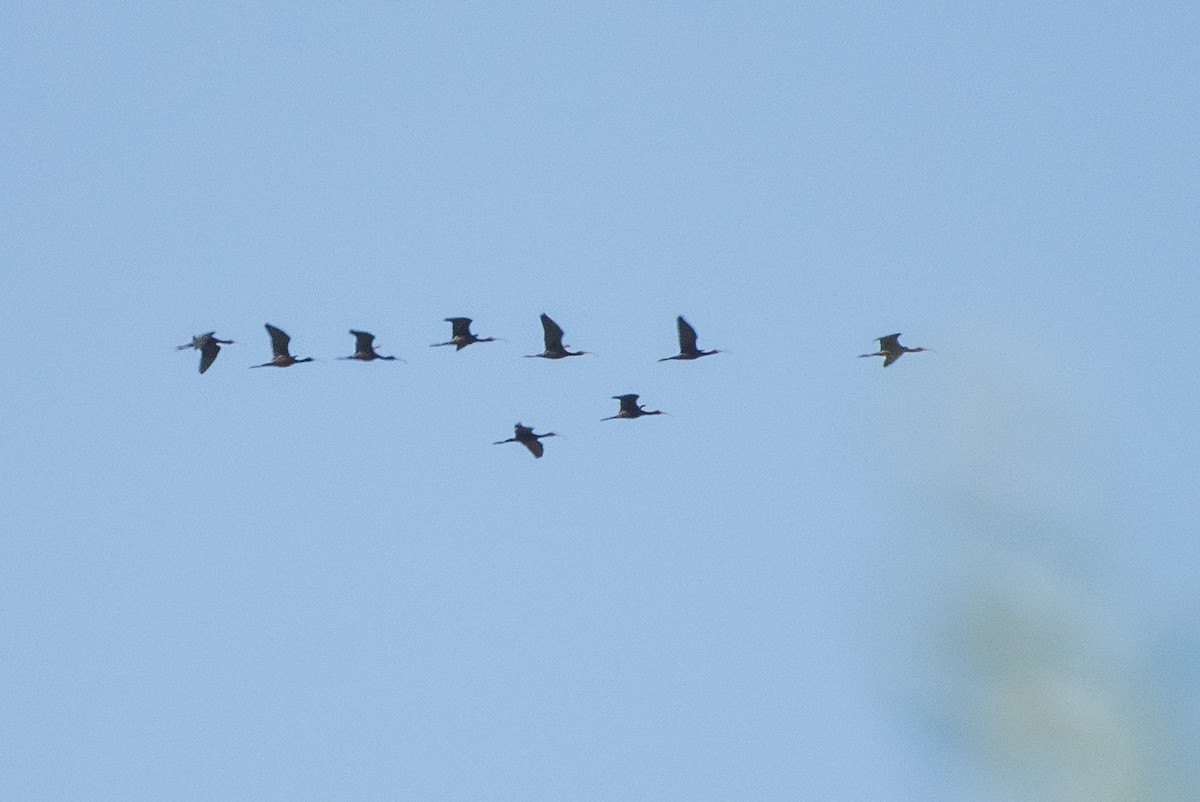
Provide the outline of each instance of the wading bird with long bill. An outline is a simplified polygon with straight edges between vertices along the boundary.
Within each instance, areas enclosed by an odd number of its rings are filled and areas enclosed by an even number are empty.
[[[619,412],[615,415],[600,419],[605,420],[622,418],[625,419],[630,419],[648,415],[652,415],[667,414],[660,410],[646,410],[643,406],[638,404],[637,401],[640,396],[637,394],[627,394],[611,397],[619,401]]]
[[[494,342],[497,338],[491,337],[478,337],[469,330],[473,319],[462,317],[446,318],[444,322],[450,322],[452,326],[452,336],[450,341],[432,344],[431,347],[454,345],[457,351],[471,344],[479,342]]]
[[[900,344],[898,340],[900,333],[896,333],[877,338],[879,345],[879,351],[860,355],[859,358],[879,356],[884,357],[883,366],[887,367],[898,359],[905,353],[912,353],[933,350],[921,347],[907,347]]]
[[[563,344],[564,331],[558,324],[543,312],[540,317],[544,333],[544,352],[525,356],[531,358],[537,358],[558,359],[570,356],[592,354],[588,351],[568,351]]]
[[[258,368],[270,366],[285,367],[299,363],[315,361],[310,357],[298,359],[289,353],[290,337],[282,330],[269,324],[264,324],[271,340],[274,357],[270,362],[252,366],[252,368]]]
[[[912,354],[924,351],[932,351],[932,348],[910,348],[900,345],[900,334],[898,330],[898,333],[875,338],[880,344],[880,349],[874,353],[868,354],[858,354],[859,359],[866,357],[883,357],[883,366],[886,367],[907,354]]]
[[[234,340],[221,340],[215,337],[215,332],[208,332],[194,336],[191,343],[177,346],[177,351],[191,348],[201,351],[201,356],[199,366],[199,373],[203,374],[214,362],[220,350],[220,344],[233,344]]]
[[[494,444],[502,444],[514,442],[520,443],[528,448],[535,458],[540,458],[543,454],[543,446],[538,439],[560,435],[553,432],[538,434],[534,433],[533,428],[525,426],[518,422],[515,426],[515,436],[504,440],[495,442]]]
[[[362,361],[383,360],[389,361],[399,359],[394,356],[384,356],[377,353],[373,344],[375,336],[368,332],[356,330],[350,330],[350,334],[354,336],[356,341],[356,350],[353,355],[345,357],[338,357],[342,360],[358,360]]]
[[[678,360],[693,360],[700,357],[720,353],[720,349],[700,350],[697,346],[697,334],[695,330],[682,316],[677,316],[677,325],[680,348],[680,353],[676,355],[659,359],[659,361]]]

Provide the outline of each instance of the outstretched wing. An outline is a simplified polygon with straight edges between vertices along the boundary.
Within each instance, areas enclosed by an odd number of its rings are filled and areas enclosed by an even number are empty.
[[[210,335],[200,347],[201,353],[199,372],[202,374],[213,364],[220,350],[219,344]]]
[[[679,339],[681,353],[694,353],[697,349],[697,334],[694,328],[680,315],[677,319],[677,324]]]
[[[461,337],[470,337],[469,328],[472,322],[472,319],[460,317],[444,319],[452,324],[452,337],[456,338]]]
[[[899,333],[894,333],[878,338],[880,345],[880,350],[884,352],[900,351],[900,345],[897,339],[902,335]]]
[[[289,355],[289,349],[290,337],[282,330],[270,324],[265,324],[265,327],[270,336],[272,345],[273,352],[275,356],[285,356]]]
[[[544,450],[543,446],[539,440],[531,438],[531,439],[521,441],[531,452],[536,459],[542,457]]]
[[[545,350],[551,352],[563,350],[563,341],[564,332],[559,325],[543,312],[540,316],[540,318],[544,331],[544,338]]]
[[[628,394],[617,397],[620,403],[620,411],[635,414],[640,411],[637,401],[640,396],[636,394]]]
[[[356,341],[355,349],[357,353],[369,353],[373,351],[373,347],[374,335],[364,331],[350,330],[350,333],[355,337]]]

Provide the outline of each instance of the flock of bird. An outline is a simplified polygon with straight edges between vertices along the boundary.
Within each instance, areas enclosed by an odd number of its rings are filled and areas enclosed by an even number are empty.
[[[544,352],[525,357],[556,359],[593,353],[588,351],[570,351],[563,343],[564,330],[543,312],[540,316],[544,337]],[[265,328],[270,338],[273,356],[270,361],[250,367],[287,367],[301,363],[314,361],[312,357],[297,358],[290,353],[290,336],[281,329],[268,323]],[[696,330],[681,316],[677,316],[679,353],[659,360],[691,360],[720,353],[720,349],[702,350],[698,348]],[[193,349],[200,351],[199,373],[203,374],[210,368],[220,351],[220,346],[235,341],[218,339],[214,331],[195,335],[190,343],[178,346],[176,350]],[[472,319],[463,317],[445,318],[451,325],[451,339],[441,343],[433,343],[430,347],[455,346],[456,351],[473,344],[498,341],[495,337],[479,337],[470,330]],[[899,332],[876,338],[880,348],[875,352],[860,354],[859,357],[883,356],[883,367],[891,365],[904,354],[932,350],[921,347],[907,347],[899,343]],[[355,339],[355,354],[338,358],[365,361],[398,359],[399,357],[379,355],[374,346],[374,334],[354,329],[349,332]],[[521,443],[537,458],[545,451],[540,439],[557,436],[554,432],[540,434],[518,422],[512,437],[493,444]],[[637,403],[639,394],[624,394],[612,397],[619,402],[618,413],[600,420],[631,419],[645,416],[664,414],[662,410],[649,410]]]

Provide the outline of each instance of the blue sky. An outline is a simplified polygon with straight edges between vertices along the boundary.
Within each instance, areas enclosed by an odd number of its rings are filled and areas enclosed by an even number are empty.
[[[1188,362],[1197,299],[1198,13],[1192,4],[665,4],[348,4],[338,7],[17,3],[0,12],[3,257],[4,530],[0,543],[0,794],[6,798],[301,799],[1187,799],[1196,792],[1198,621],[1195,375]],[[854,357],[890,331],[935,350],[888,367]],[[539,361],[541,311],[596,357]],[[249,372],[271,356],[263,322],[280,325],[311,364]],[[233,340],[203,377],[179,343],[210,329]],[[492,447],[518,421],[560,433],[537,461],[519,446]],[[407,363],[349,363],[350,328],[365,328]],[[678,313],[721,355],[671,363]],[[503,342],[434,350],[460,314]],[[629,391],[670,416],[600,423]]]

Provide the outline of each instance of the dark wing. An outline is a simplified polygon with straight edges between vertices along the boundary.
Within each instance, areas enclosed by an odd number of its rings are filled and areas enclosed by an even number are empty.
[[[520,441],[527,447],[536,458],[542,457],[544,449],[542,444],[537,439],[532,438]]]
[[[880,345],[880,350],[886,353],[896,352],[900,352],[900,345],[898,339],[902,334],[896,333],[877,338]]]
[[[515,438],[522,441],[527,438],[533,438],[533,428],[525,426],[519,423],[514,426],[515,432]]]
[[[883,363],[883,367],[887,367],[901,357],[903,352],[887,352]]]
[[[697,335],[695,330],[681,315],[677,319],[677,324],[681,353],[691,353],[697,351]]]
[[[470,337],[470,333],[469,328],[472,322],[472,319],[460,317],[456,318],[449,318],[445,321],[452,323],[452,337]]]
[[[543,313],[540,318],[544,331],[545,351],[559,351],[563,349],[563,341],[564,331],[550,317]]]
[[[620,411],[628,413],[636,413],[640,411],[637,401],[640,395],[635,394],[628,394],[617,397],[620,403]]]
[[[272,345],[273,352],[275,356],[285,356],[289,355],[289,349],[290,337],[282,330],[270,324],[265,324],[265,327],[270,336]]]
[[[356,353],[369,353],[373,351],[373,345],[374,335],[367,332],[355,330],[349,330],[356,340]]]
[[[205,335],[207,338],[200,347],[201,353],[199,372],[202,374],[210,367],[215,360],[220,350],[220,346],[211,336]]]

